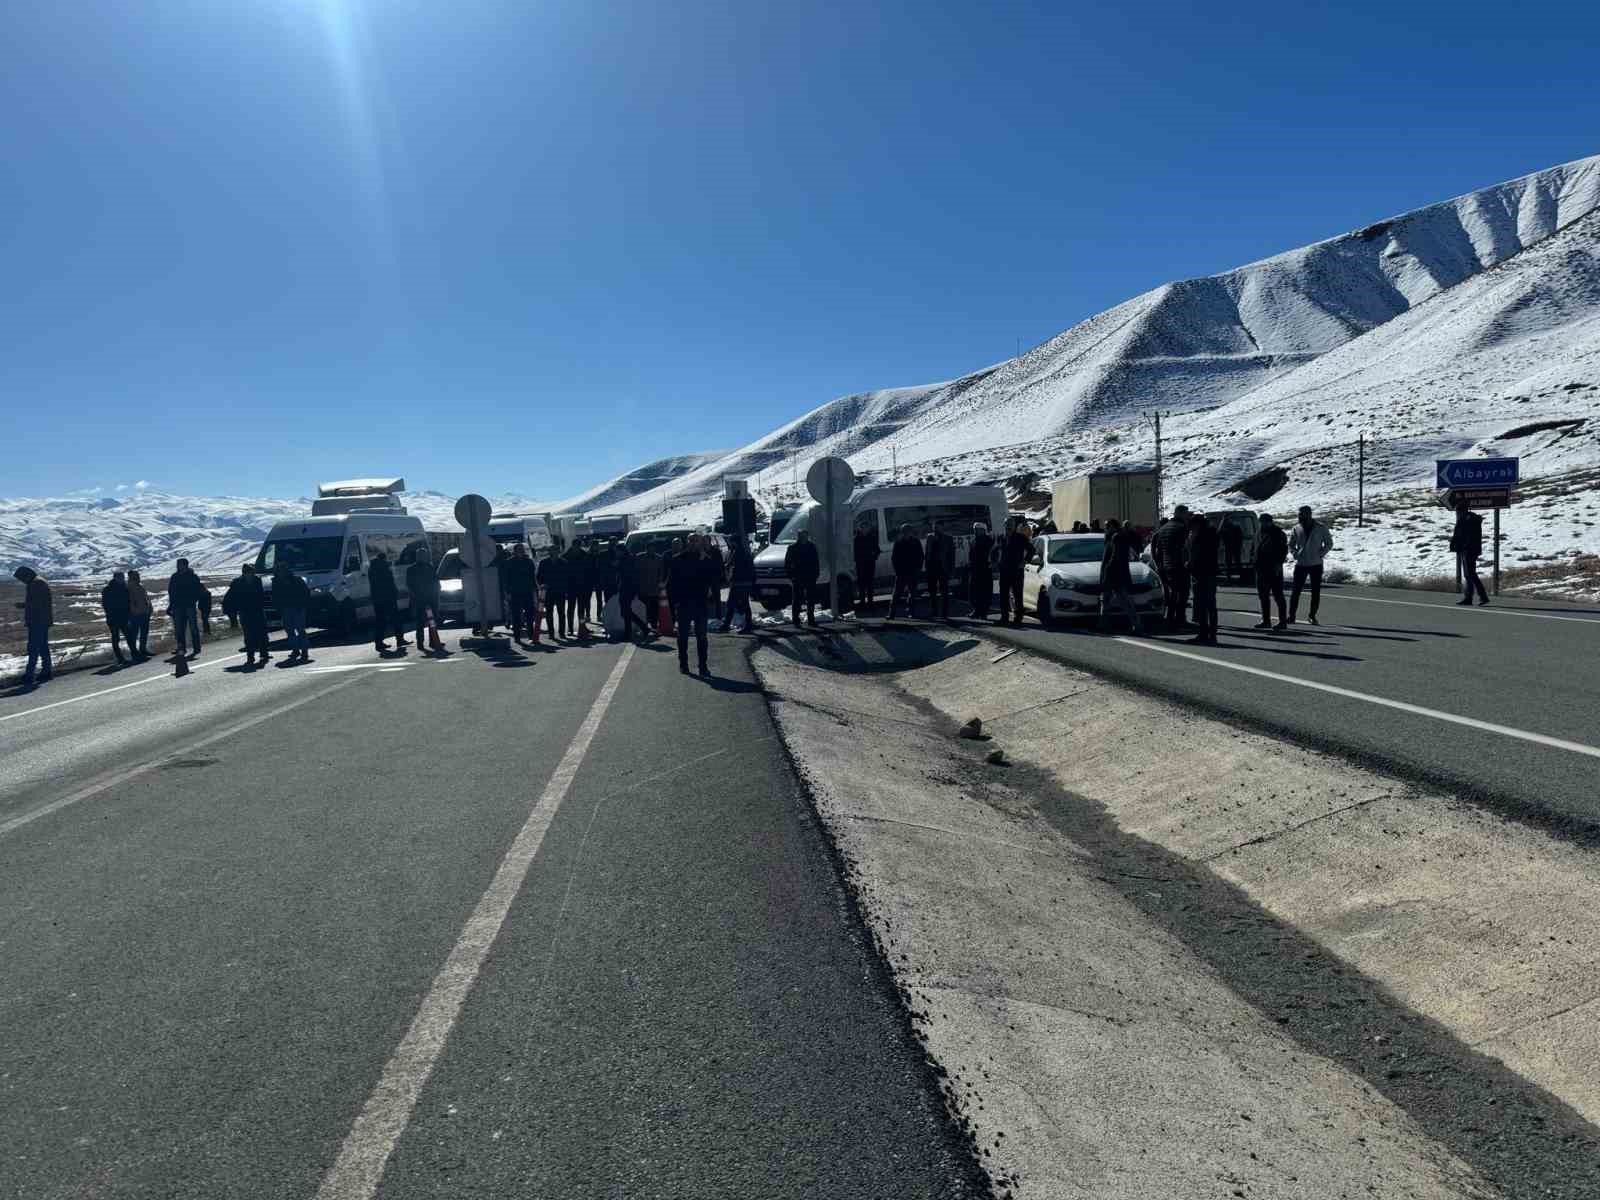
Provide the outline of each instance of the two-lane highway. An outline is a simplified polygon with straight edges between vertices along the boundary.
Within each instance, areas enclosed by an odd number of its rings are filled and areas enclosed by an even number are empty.
[[[0,706],[0,957],[1,1196],[385,1197],[486,1195],[925,1196],[977,1194],[975,1167],[944,1116],[934,1080],[843,892],[834,863],[772,731],[762,695],[731,640],[717,641],[712,682],[681,676],[666,642],[378,661],[368,647],[321,646],[311,667],[243,673],[214,646],[185,680],[158,664],[105,677],[80,674]]]

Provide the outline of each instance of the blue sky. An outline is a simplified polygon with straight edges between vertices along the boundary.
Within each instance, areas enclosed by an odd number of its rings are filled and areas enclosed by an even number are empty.
[[[1594,81],[1600,5],[1544,5],[1537,20],[1458,4],[1210,5],[642,3],[434,0],[107,0],[98,4],[6,4],[0,17],[0,440],[7,449],[0,495],[37,495],[139,482],[186,494],[302,495],[319,478],[394,471],[418,487],[562,497],[652,457],[741,444],[843,392],[944,379],[1001,359],[1166,279],[1210,273],[1597,150]]]

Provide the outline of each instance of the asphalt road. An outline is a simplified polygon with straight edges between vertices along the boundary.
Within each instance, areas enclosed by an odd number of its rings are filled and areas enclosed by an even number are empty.
[[[377,661],[369,646],[317,646],[311,666],[244,671],[232,640],[211,644],[186,679],[161,662],[100,676],[86,671],[0,703],[0,1197],[27,1197],[576,1196],[960,1196],[976,1194],[973,1161],[945,1119],[935,1086],[782,751],[736,639],[715,639],[712,682],[681,676],[665,642],[627,652],[615,646]],[[377,1184],[339,1166],[374,1156],[388,1164]],[[503,923],[474,924],[498,896],[506,906]],[[421,1090],[395,1109],[392,1078]],[[523,877],[512,870],[517,847],[536,847]],[[461,949],[482,934],[481,964]],[[455,987],[464,1003],[435,1006]]]
[[[1224,717],[1346,755],[1382,769],[1450,787],[1512,813],[1600,827],[1600,608],[1499,599],[1487,607],[1458,608],[1452,595],[1348,586],[1324,589],[1319,627],[1307,624],[1303,597],[1300,623],[1282,634],[1250,628],[1260,619],[1254,589],[1222,588],[1219,647],[1189,645],[1188,634],[1160,633],[1128,640],[1120,620],[1108,636],[1095,633],[1093,623],[1042,628],[1031,615],[1018,627],[983,626],[992,635]],[[1159,754],[1131,730],[1129,754]],[[1580,749],[1552,745],[1537,738],[1571,743]]]

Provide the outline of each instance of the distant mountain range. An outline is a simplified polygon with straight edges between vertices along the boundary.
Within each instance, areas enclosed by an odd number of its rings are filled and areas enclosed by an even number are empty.
[[[842,454],[865,479],[1028,482],[1155,454],[1151,414],[1162,412],[1168,502],[1343,506],[1355,498],[1354,439],[1368,435],[1367,495],[1431,488],[1434,457],[1518,452],[1526,479],[1570,479],[1560,490],[1576,514],[1572,530],[1546,530],[1526,548],[1541,555],[1588,543],[1600,475],[1600,156],[1544,170],[1214,276],[1163,285],[1080,323],[1015,359],[943,383],[859,393],[831,401],[742,448],[663,457],[556,504],[498,497],[496,509],[635,512],[650,520],[710,518],[725,477],[748,477],[766,502],[800,498],[805,470],[818,456]],[[272,521],[308,511],[309,500],[205,499],[144,492],[123,496],[0,501],[0,566],[32,561],[57,576],[99,573],[114,562],[162,568],[181,552],[204,567],[229,565],[254,550]],[[450,497],[422,491],[405,499],[430,527],[454,528]],[[1410,552],[1391,538],[1384,554]]]

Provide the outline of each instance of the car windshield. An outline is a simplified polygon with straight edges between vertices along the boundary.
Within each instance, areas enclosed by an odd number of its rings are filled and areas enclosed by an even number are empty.
[[[800,532],[809,528],[809,519],[816,507],[816,504],[809,504],[798,511],[785,525],[776,540],[776,544],[790,544],[796,541]]]
[[[462,571],[461,558],[458,553],[452,552],[446,554],[439,563],[436,574],[437,580],[453,580],[461,578]]]
[[[1104,538],[1073,538],[1050,542],[1047,561],[1055,563],[1100,562],[1104,553]]]
[[[269,540],[262,546],[256,561],[257,572],[271,572],[280,564],[297,573],[332,571],[338,569],[343,538],[339,536],[326,537],[307,537]]]

